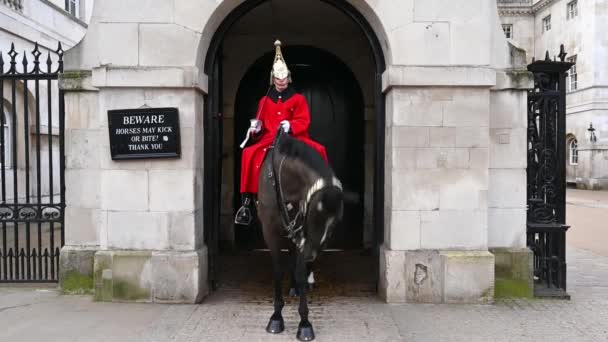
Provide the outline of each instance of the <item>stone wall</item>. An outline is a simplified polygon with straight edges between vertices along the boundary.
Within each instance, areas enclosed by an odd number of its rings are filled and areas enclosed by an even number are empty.
[[[221,22],[242,1],[149,0],[144,8],[135,0],[108,0],[96,3],[87,37],[65,57],[69,71],[63,81],[67,94],[66,130],[68,216],[66,226],[69,243],[62,252],[62,271],[93,271],[96,299],[198,302],[206,293],[206,251],[202,236],[203,229],[218,229],[202,225],[203,128],[202,121],[203,98],[207,91],[207,78],[202,71],[209,42]],[[348,2],[365,17],[381,42],[387,67],[382,77],[382,90],[386,98],[385,207],[384,245],[380,246],[380,294],[388,301],[482,303],[492,302],[494,294],[495,262],[489,247],[523,248],[524,235],[525,180],[521,153],[525,138],[522,105],[527,80],[502,35],[495,0],[409,0],[398,3],[353,0]],[[180,160],[111,161],[107,137],[107,109],[146,107],[179,107],[183,154]],[[80,267],[92,254],[93,268]],[[74,253],[84,256],[69,258]]]

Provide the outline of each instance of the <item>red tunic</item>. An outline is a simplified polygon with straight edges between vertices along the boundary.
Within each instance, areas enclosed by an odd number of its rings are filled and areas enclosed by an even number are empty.
[[[296,138],[306,143],[317,151],[327,162],[325,147],[309,138],[308,131],[310,123],[310,112],[305,98],[301,94],[295,93],[293,89],[289,88],[281,93],[272,88],[268,96],[264,96],[260,101],[258,107],[258,113],[262,109],[259,114],[259,118],[262,122],[262,131],[258,134],[256,143],[244,149],[242,155],[242,159],[240,192],[257,194],[259,173],[267,150],[272,144],[281,121],[286,120],[290,122],[290,133]]]

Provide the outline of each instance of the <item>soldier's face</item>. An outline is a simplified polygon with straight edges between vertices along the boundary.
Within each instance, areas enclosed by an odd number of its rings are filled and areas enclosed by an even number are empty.
[[[284,79],[279,79],[275,77],[273,77],[273,82],[275,87],[278,91],[282,91],[286,89],[288,85],[288,77],[282,78]]]

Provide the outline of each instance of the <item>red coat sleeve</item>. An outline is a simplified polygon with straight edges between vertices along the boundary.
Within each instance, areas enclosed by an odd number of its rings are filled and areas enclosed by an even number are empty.
[[[304,96],[299,96],[298,102],[294,110],[293,116],[290,123],[292,132],[294,136],[298,136],[307,133],[310,123],[310,114],[308,105],[306,100]]]

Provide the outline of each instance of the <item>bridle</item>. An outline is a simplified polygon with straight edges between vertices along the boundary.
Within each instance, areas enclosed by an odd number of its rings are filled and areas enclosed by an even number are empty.
[[[270,159],[270,164],[268,172],[268,177],[270,178],[275,190],[277,204],[281,215],[281,222],[287,238],[291,240],[300,251],[303,251],[306,240],[304,228],[311,200],[319,191],[329,187],[335,187],[342,191],[342,184],[336,177],[332,177],[331,182],[320,176],[309,188],[304,199],[299,202],[298,211],[292,220],[290,218],[288,204],[284,200],[283,189],[281,185],[281,170],[286,157],[284,155],[280,160],[278,172],[276,170],[274,161],[275,155],[274,151],[278,146],[281,136],[286,133],[280,127],[274,139],[273,145],[269,147]]]

